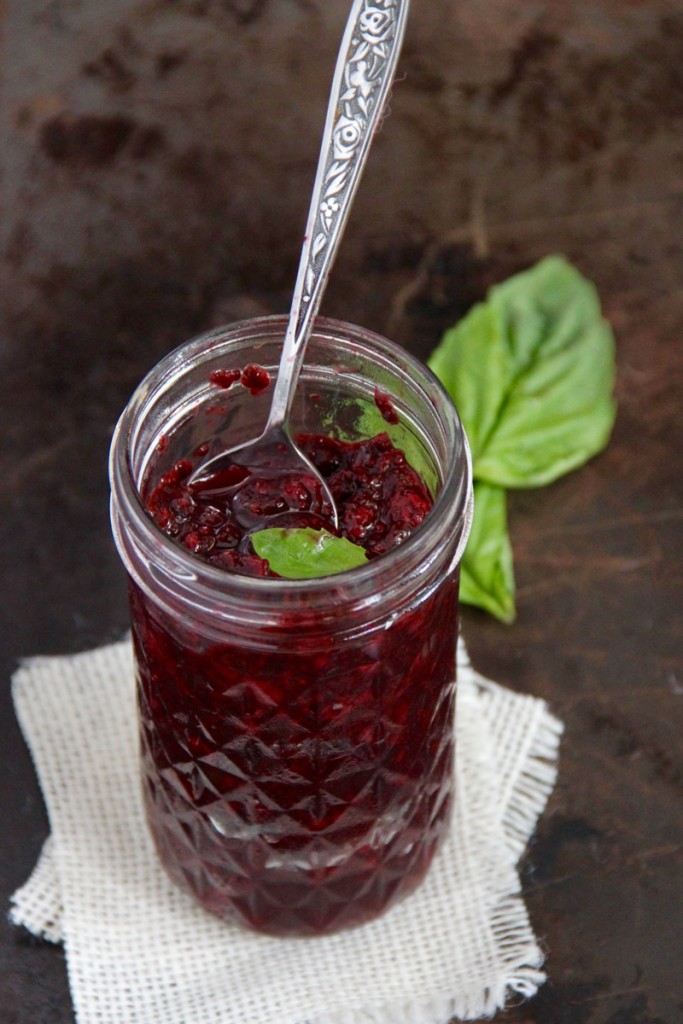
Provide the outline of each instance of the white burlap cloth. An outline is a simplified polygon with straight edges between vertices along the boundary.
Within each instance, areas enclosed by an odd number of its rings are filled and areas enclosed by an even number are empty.
[[[212,918],[172,885],[157,862],[143,819],[138,779],[132,655],[128,641],[72,657],[41,657],[26,662],[15,675],[13,692],[17,714],[33,756],[48,809],[52,834],[30,879],[12,898],[12,921],[65,946],[72,995],[79,1024],[445,1024],[451,1017],[472,1018],[494,1013],[509,999],[531,996],[543,981],[541,953],[530,927],[515,866],[554,784],[561,725],[538,699],[514,694],[474,673],[461,647],[457,721],[457,802],[451,834],[420,890],[374,923],[326,938],[286,940],[253,934]]]

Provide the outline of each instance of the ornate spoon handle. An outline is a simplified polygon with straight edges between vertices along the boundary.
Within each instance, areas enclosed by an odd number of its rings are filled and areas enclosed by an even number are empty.
[[[354,0],[337,59],[304,241],[267,429],[283,426],[287,417],[312,323],[317,311],[367,157],[393,79],[407,19],[409,0]]]

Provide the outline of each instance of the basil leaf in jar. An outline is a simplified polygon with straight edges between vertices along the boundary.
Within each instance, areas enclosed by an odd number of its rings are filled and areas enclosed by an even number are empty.
[[[304,579],[336,574],[365,564],[368,559],[364,549],[348,540],[334,535],[324,530],[308,528],[270,528],[253,533],[250,538],[257,555],[268,561],[271,570],[284,578],[295,579]]]

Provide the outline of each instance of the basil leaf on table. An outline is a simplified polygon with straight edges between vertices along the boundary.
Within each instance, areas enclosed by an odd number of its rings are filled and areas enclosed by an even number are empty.
[[[613,389],[615,370],[614,341],[610,326],[602,316],[596,288],[561,256],[552,256],[490,290],[485,301],[472,308],[465,318],[445,334],[428,363],[452,396],[470,441],[474,480],[498,488],[523,488],[543,486],[587,461],[607,444],[615,416]],[[463,564],[463,601],[487,608],[506,622],[515,614],[511,559],[505,572],[507,531],[500,513],[501,495],[496,498],[479,487],[477,491],[486,504],[479,518],[482,530],[473,530]],[[500,574],[492,574],[492,547],[498,550]],[[502,601],[502,580],[509,582],[507,601]],[[495,533],[489,538],[482,532],[486,521]],[[494,517],[494,501],[500,503]]]
[[[506,513],[506,494],[504,489],[484,482],[477,482],[474,486],[474,512],[470,536],[461,565],[460,597],[463,602],[483,608],[505,623],[511,623],[515,619],[513,554],[507,530]]]
[[[616,411],[612,393],[614,374],[614,342],[610,327],[602,317],[596,290],[576,269],[557,255],[491,289],[485,303],[475,306],[457,326],[447,332],[428,363],[452,396],[470,440],[475,477],[503,487],[536,487],[545,485],[580,465],[603,448],[609,437]]]
[[[250,538],[257,555],[267,560],[272,571],[283,577],[293,579],[303,579],[336,574],[359,566],[367,562],[367,555],[363,548],[345,539],[334,535],[325,530],[316,530],[308,528],[270,528],[253,533]]]

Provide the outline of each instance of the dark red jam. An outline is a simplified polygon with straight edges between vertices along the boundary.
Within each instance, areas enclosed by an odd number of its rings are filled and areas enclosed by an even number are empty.
[[[234,384],[241,380],[241,369],[219,369],[212,371],[209,377],[211,383],[218,387],[225,389],[229,389]]]
[[[398,424],[400,420],[398,415],[395,409],[391,398],[388,394],[377,387],[374,388],[374,397],[375,403],[385,421],[393,425]]]
[[[228,389],[234,384],[238,382],[248,389],[252,395],[257,395],[269,387],[271,378],[267,370],[256,364],[249,364],[242,370],[237,368],[229,369],[217,369],[211,372],[209,376],[210,382],[219,388]]]
[[[370,920],[415,888],[424,875],[447,826],[452,787],[454,666],[457,607],[457,575],[450,571],[441,582],[369,630],[351,630],[328,609],[324,628],[283,609],[275,644],[237,636],[219,643],[205,635],[192,616],[170,616],[131,583],[133,633],[138,665],[145,800],[149,822],[162,861],[172,878],[216,915],[277,935],[323,934]],[[160,529],[206,562],[250,577],[269,575],[269,566],[252,550],[248,534],[259,515],[270,525],[328,525],[326,510],[312,481],[243,476],[187,485],[193,462],[182,460],[148,486],[147,507]],[[327,480],[340,513],[339,532],[379,560],[421,524],[433,502],[423,482],[385,435],[352,444],[308,434],[297,440]]]
[[[258,395],[268,387],[270,383],[270,375],[264,368],[254,364],[248,364],[241,373],[240,382],[245,387],[254,395]]]
[[[273,575],[253,550],[249,538],[250,530],[279,525],[335,529],[316,479],[269,472],[251,473],[237,464],[197,483],[187,483],[195,464],[189,460],[179,460],[159,480],[146,498],[146,507],[161,530],[195,554],[220,568],[249,575]],[[420,477],[385,433],[371,439],[350,443],[319,435],[299,435],[298,444],[326,480],[336,504],[339,520],[337,533],[364,548],[370,558],[382,555],[405,540],[423,522],[432,505],[432,498]]]

